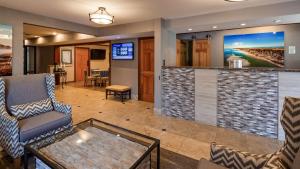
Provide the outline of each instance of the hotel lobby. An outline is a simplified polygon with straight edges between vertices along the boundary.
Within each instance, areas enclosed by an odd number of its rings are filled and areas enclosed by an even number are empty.
[[[196,1],[164,0],[160,1],[132,0],[122,2],[114,0],[58,1],[11,0],[0,2],[0,168],[7,169],[127,169],[300,169],[300,60],[298,53],[300,42],[300,0],[228,0]]]

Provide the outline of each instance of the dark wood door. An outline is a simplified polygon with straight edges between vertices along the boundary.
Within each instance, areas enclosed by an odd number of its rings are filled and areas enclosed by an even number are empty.
[[[139,99],[143,101],[153,102],[154,100],[154,40],[153,38],[149,38],[147,39],[143,39],[139,40]]]
[[[83,81],[84,79],[84,71],[88,71],[89,59],[89,49],[87,48],[80,48],[76,47],[75,50],[75,77],[76,81]]]
[[[193,66],[209,67],[211,64],[210,47],[210,41],[208,40],[194,40],[193,43]]]

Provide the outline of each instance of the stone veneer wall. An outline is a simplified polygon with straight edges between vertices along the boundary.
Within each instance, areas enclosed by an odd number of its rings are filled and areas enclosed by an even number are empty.
[[[267,71],[245,70],[241,71],[235,70],[220,70],[218,76],[218,96],[217,115],[217,126],[235,129],[243,132],[252,133],[273,138],[278,138],[278,72],[272,71]]]
[[[195,120],[195,73],[194,69],[190,68],[163,68],[162,71],[162,114],[175,117],[182,118],[189,120]]]

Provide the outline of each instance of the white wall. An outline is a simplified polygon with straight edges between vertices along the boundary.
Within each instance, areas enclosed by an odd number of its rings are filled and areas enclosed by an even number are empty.
[[[74,54],[75,50],[75,47],[73,46],[64,46],[60,47],[60,54],[62,50],[71,50],[72,52],[72,64],[67,64],[65,65],[65,69],[67,73],[67,82],[70,82],[75,81],[75,52]]]

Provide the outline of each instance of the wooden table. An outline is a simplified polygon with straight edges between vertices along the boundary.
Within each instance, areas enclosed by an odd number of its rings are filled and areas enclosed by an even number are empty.
[[[63,89],[65,87],[62,85],[66,84],[67,78],[67,72],[65,71],[55,71],[53,72],[55,76],[55,83],[56,85],[60,85],[61,84]],[[62,78],[62,82],[61,83],[61,78]]]
[[[106,100],[108,97],[108,95],[120,96],[121,97],[121,101],[123,102],[127,95],[128,97],[129,95],[129,99],[131,99],[131,88],[129,86],[117,85],[114,85],[106,87]]]

